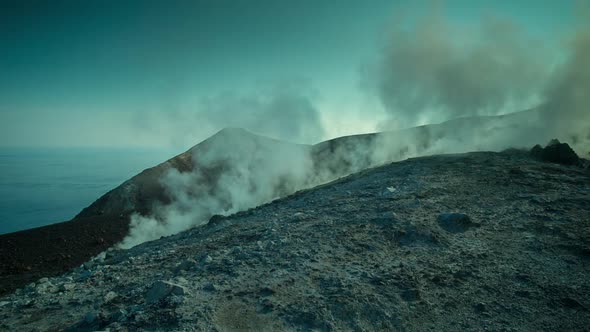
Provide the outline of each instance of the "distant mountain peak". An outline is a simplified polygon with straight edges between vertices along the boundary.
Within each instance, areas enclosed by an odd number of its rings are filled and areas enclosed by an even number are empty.
[[[222,129],[199,144],[194,147],[196,147],[204,143],[218,142],[220,141],[225,143],[240,142],[246,140],[260,140],[262,139],[267,140],[271,140],[271,138],[253,133],[243,128],[235,127],[227,127]]]
[[[247,135],[258,136],[253,133],[243,128],[239,127],[225,127],[219,131],[214,135],[212,136],[221,135]]]

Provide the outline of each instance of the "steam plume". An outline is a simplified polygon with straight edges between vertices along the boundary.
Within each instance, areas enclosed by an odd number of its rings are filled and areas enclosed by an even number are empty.
[[[515,24],[507,20],[489,18],[481,21],[479,26],[465,28],[451,25],[438,11],[434,10],[431,14],[408,28],[403,27],[403,21],[393,27],[391,35],[381,55],[381,60],[369,74],[379,97],[391,117],[381,128],[404,128],[417,125],[439,122],[462,116],[491,115],[525,109],[538,100],[542,85],[549,72],[546,55],[540,44],[531,38]]]
[[[319,111],[314,102],[314,92],[303,83],[293,83],[289,82],[250,91],[228,91],[210,96],[201,96],[194,102],[186,102],[187,106],[182,101],[168,101],[174,96],[167,98],[161,109],[150,112],[143,112],[135,123],[139,132],[158,132],[161,136],[170,138],[172,144],[182,146],[203,140],[221,129],[229,127],[244,128],[254,133],[274,138],[300,143],[314,143],[324,139],[325,131],[320,116]]]
[[[314,186],[363,168],[415,156],[483,150],[500,150],[512,147],[530,147],[555,137],[571,143],[578,153],[586,154],[590,149],[590,28],[580,24],[566,39],[565,48],[549,49],[531,38],[515,24],[508,21],[493,19],[484,20],[473,35],[463,35],[436,12],[412,28],[395,27],[388,45],[380,56],[380,60],[367,75],[390,118],[380,126],[387,129],[452,120],[440,124],[322,143],[316,146],[296,145],[261,138],[240,130],[225,130],[200,145],[193,155],[194,170],[185,174],[171,169],[162,180],[172,204],[156,206],[151,216],[133,215],[131,232],[121,246],[126,247],[204,223],[212,214],[229,214],[261,204],[303,188]],[[308,96],[296,91],[282,92],[267,95],[241,96],[230,94],[204,100],[194,119],[213,126],[244,126],[258,133],[298,141],[314,141],[322,137],[324,132],[317,110]],[[531,110],[500,116],[486,117],[527,109]],[[554,59],[561,57],[565,60],[553,66]]]
[[[223,130],[196,147],[192,155],[195,167],[194,171],[181,173],[172,167],[161,180],[172,202],[167,205],[160,205],[155,207],[151,216],[132,215],[130,235],[126,237],[120,247],[127,248],[146,241],[169,235],[206,222],[212,215],[219,214],[225,215],[248,209],[293,192],[304,187],[310,180],[308,176],[312,166],[308,146],[282,142],[254,135],[242,129],[229,129]]]

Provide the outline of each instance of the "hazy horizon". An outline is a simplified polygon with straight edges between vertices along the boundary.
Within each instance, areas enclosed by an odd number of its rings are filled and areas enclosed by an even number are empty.
[[[313,143],[335,137],[445,121],[460,116],[499,114],[523,110],[541,102],[556,67],[569,56],[565,42],[580,29],[585,1],[518,1],[387,1],[257,1],[178,1],[167,2],[153,1],[107,1],[99,3],[72,1],[4,1],[0,6],[0,30],[3,52],[0,63],[0,146],[23,147],[57,146],[98,147],[190,147],[224,127],[242,127],[259,134],[300,143]]]
[[[176,152],[170,149],[144,148],[59,148],[55,147],[33,148],[12,148],[0,147],[0,234],[22,230],[70,220],[84,208],[109,191],[143,170],[174,156]]]

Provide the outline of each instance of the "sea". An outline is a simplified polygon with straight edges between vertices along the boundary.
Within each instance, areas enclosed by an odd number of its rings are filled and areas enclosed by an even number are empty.
[[[154,166],[181,152],[172,149],[156,148],[0,148],[0,234],[13,232],[69,220],[101,196],[144,169]]]

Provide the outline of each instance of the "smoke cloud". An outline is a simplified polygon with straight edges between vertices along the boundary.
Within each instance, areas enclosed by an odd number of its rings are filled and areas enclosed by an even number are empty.
[[[481,20],[477,26],[452,25],[439,8],[433,8],[429,14],[413,23],[401,20],[394,25],[376,64],[366,71],[363,80],[373,89],[389,117],[378,125],[381,130],[397,129],[440,122],[463,117],[477,117],[505,114],[528,109],[537,110],[519,116],[487,121],[456,121],[435,129],[447,128],[447,132],[428,134],[430,150],[424,152],[444,153],[486,149],[492,150],[526,146],[537,143],[544,143],[553,137],[570,142],[578,153],[586,154],[589,150],[590,92],[590,33],[587,8],[577,9],[585,15],[569,34],[561,40],[536,40],[517,24],[509,20],[490,17]],[[379,146],[386,150],[391,145],[400,143],[385,141]],[[459,141],[451,137],[463,137]],[[416,150],[414,145],[408,150]]]
[[[182,146],[202,140],[220,130],[229,127],[244,128],[254,133],[274,138],[300,143],[314,143],[324,139],[325,131],[320,116],[319,111],[314,102],[315,93],[303,83],[285,83],[248,92],[226,92],[211,96],[200,97],[194,102],[186,102],[189,106],[184,106],[180,101],[171,101],[164,103],[161,110],[150,112],[143,112],[136,121],[136,125],[139,132],[157,132],[163,137],[169,137],[173,144]]]
[[[471,34],[450,25],[441,14],[434,13],[410,27],[399,24],[394,27],[389,43],[380,55],[380,61],[362,78],[370,83],[388,114],[387,121],[380,124],[382,129],[398,129],[380,134],[346,137],[310,146],[282,142],[254,135],[239,129],[224,130],[192,149],[194,170],[182,173],[171,168],[161,180],[171,203],[157,205],[149,216],[133,215],[130,234],[120,246],[127,247],[165,235],[169,235],[206,222],[213,214],[229,214],[265,203],[301,189],[317,185],[365,168],[410,157],[481,150],[501,150],[512,147],[527,148],[555,137],[572,144],[578,153],[587,154],[590,148],[590,30],[587,25],[579,25],[565,40],[563,48],[550,49],[531,38],[515,24],[505,20],[486,19]],[[325,135],[318,111],[309,96],[299,90],[286,89],[264,94],[243,95],[226,94],[202,100],[200,109],[181,118],[183,123],[197,123],[208,128],[232,126],[247,128],[256,133],[297,142],[316,142]],[[440,124],[408,128],[415,125],[439,122]]]
[[[170,235],[197,225],[205,223],[213,215],[226,215],[256,206],[293,192],[316,182],[308,176],[312,167],[308,146],[283,142],[255,135],[241,129],[230,128],[223,130],[197,146],[192,151],[194,171],[182,173],[172,167],[160,180],[171,202],[168,206],[160,204],[153,209],[151,216],[143,216],[136,214],[132,216],[130,233],[120,246],[126,248],[163,236]]]
[[[565,62],[555,71],[544,92],[547,102],[543,107],[543,120],[546,125],[546,130],[566,141],[573,145],[575,150],[579,153],[588,154],[590,149],[590,25],[588,23],[580,26],[566,42],[568,56]]]
[[[376,91],[390,117],[386,123],[382,123],[382,128],[404,128],[412,126],[439,122],[462,116],[492,115],[525,109],[537,102],[544,82],[550,71],[542,44],[530,37],[515,24],[507,20],[489,18],[482,20],[478,27],[454,26],[436,9],[431,14],[408,27],[401,21],[392,28],[392,32],[382,53],[380,61],[368,74],[368,80],[373,84]]]
[[[313,167],[310,155],[310,146],[287,142],[316,142],[322,140],[325,133],[318,110],[313,102],[314,93],[300,84],[282,84],[250,94],[230,92],[200,99],[196,110],[183,110],[177,105],[168,107],[174,112],[157,112],[147,119],[141,119],[140,128],[165,132],[181,141],[192,141],[196,135],[211,135],[215,130],[219,132],[190,150],[193,167],[191,172],[181,172],[171,167],[160,180],[170,204],[158,203],[151,209],[151,215],[132,214],[130,233],[119,246],[125,249],[146,241],[173,234],[208,221],[212,215],[226,215],[253,207],[321,182],[311,171]]]

